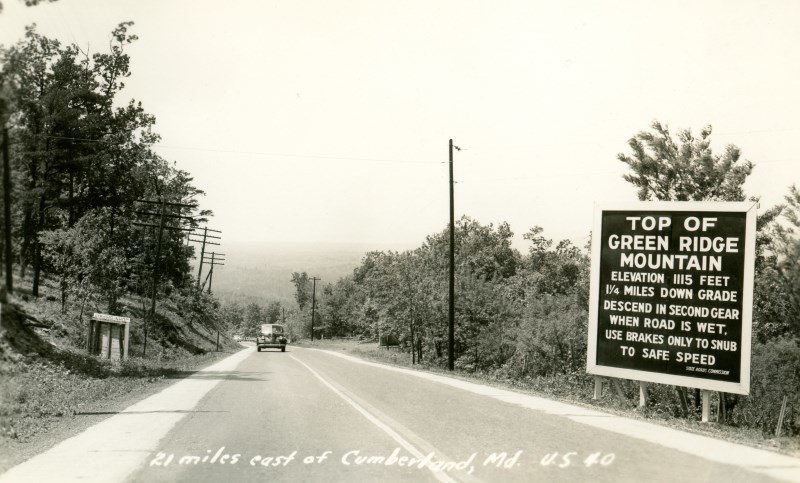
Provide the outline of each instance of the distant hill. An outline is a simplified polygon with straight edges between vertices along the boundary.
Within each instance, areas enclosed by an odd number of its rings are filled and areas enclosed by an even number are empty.
[[[294,286],[290,283],[292,273],[306,271],[311,276],[316,276],[322,279],[322,283],[329,283],[351,273],[360,263],[366,252],[379,248],[364,245],[348,244],[291,244],[243,244],[225,243],[220,251],[225,253],[225,265],[217,267],[213,277],[212,290],[222,301],[237,301],[242,303],[280,301],[287,304],[294,303]]]

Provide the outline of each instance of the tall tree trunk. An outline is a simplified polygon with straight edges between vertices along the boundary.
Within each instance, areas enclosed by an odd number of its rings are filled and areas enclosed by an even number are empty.
[[[409,321],[411,340],[412,365],[416,365],[415,342],[414,322],[413,303],[413,299],[409,305],[410,316]]]
[[[38,232],[44,229],[45,203],[44,194],[42,194],[39,199],[38,216],[38,227],[37,232],[33,238],[34,248],[34,258],[32,296],[39,297],[39,285],[41,273],[41,245],[38,238]]]
[[[69,198],[68,202],[69,206],[68,210],[68,226],[71,228],[74,224],[75,220],[74,205],[74,174],[73,170],[70,170],[69,177]]]
[[[20,249],[19,257],[20,259],[20,276],[25,277],[29,260],[32,235],[33,231],[32,226],[33,222],[32,217],[32,205],[28,203],[23,204],[24,215],[22,229],[23,240]],[[35,184],[32,184],[31,189],[35,189]]]
[[[115,220],[116,210],[116,206],[112,205],[111,209],[110,222],[110,235],[112,246],[114,242],[113,236],[114,238]]]
[[[82,318],[84,311],[86,303],[90,295],[88,291],[84,294],[84,295],[81,302],[81,306],[79,316],[79,325],[82,325]]]
[[[68,285],[67,282],[66,277],[63,273],[60,277],[59,284],[61,295],[61,313],[66,315],[67,293],[67,289]]]
[[[112,205],[111,209],[110,224],[110,243],[113,248],[116,245],[114,237],[115,221],[115,217],[117,208],[116,205]],[[109,314],[115,314],[117,309],[117,305],[118,299],[116,290],[112,290],[109,294],[108,309]]]
[[[24,214],[22,230],[23,238],[20,253],[20,261],[21,277],[25,277],[28,264],[30,260],[30,251],[34,236],[35,231],[33,217],[33,203],[23,203]],[[34,193],[37,186],[38,178],[38,170],[39,164],[37,159],[33,156],[28,165],[30,176],[28,187],[31,193]],[[39,123],[37,123],[35,129],[35,140],[32,148],[35,152],[39,149],[38,144],[38,136],[41,130]],[[41,86],[39,90],[44,90]]]
[[[416,364],[415,341],[416,342],[415,338],[413,322],[408,325],[410,326],[411,342],[412,366]]]

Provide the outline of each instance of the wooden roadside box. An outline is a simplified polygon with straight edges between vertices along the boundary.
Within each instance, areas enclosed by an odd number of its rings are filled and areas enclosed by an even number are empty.
[[[130,318],[110,315],[106,314],[94,313],[90,320],[88,343],[88,349],[90,354],[98,355],[102,358],[122,360],[128,358],[128,349]]]

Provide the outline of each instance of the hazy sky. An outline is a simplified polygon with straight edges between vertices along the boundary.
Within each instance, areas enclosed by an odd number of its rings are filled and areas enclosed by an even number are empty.
[[[780,201],[791,183],[800,183],[800,156],[794,148],[800,127],[800,1],[615,2],[511,1],[339,1],[305,0],[264,1],[66,0],[27,9],[19,0],[6,0],[0,19],[0,43],[7,45],[22,37],[24,25],[36,22],[41,32],[95,52],[107,49],[109,33],[120,21],[132,20],[139,40],[129,48],[133,74],[122,94],[142,101],[146,110],[157,117],[156,129],[163,138],[157,152],[194,175],[197,186],[208,192],[201,205],[216,212],[209,226],[221,230],[227,242],[359,242],[379,249],[412,247],[447,224],[447,139],[464,148],[455,155],[456,215],[467,214],[483,222],[509,221],[517,236],[517,246],[524,247],[521,236],[532,225],[543,225],[547,236],[583,243],[591,228],[593,202],[635,200],[635,190],[621,179],[625,166],[615,156],[627,150],[627,139],[657,118],[676,130],[712,124],[716,149],[733,142],[756,167],[746,186],[748,195],[762,195],[762,208]]]

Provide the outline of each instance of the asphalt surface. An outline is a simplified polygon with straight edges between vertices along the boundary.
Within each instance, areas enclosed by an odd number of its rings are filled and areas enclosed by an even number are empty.
[[[133,481],[233,481],[484,481],[491,482],[526,481],[718,481],[735,482],[774,481],[766,475],[737,466],[713,461],[702,447],[682,451],[572,420],[569,415],[553,414],[371,364],[361,364],[328,353],[289,346],[284,354],[277,350],[250,353],[231,371],[199,373],[196,377],[220,380],[160,441],[157,446],[128,478]]]

